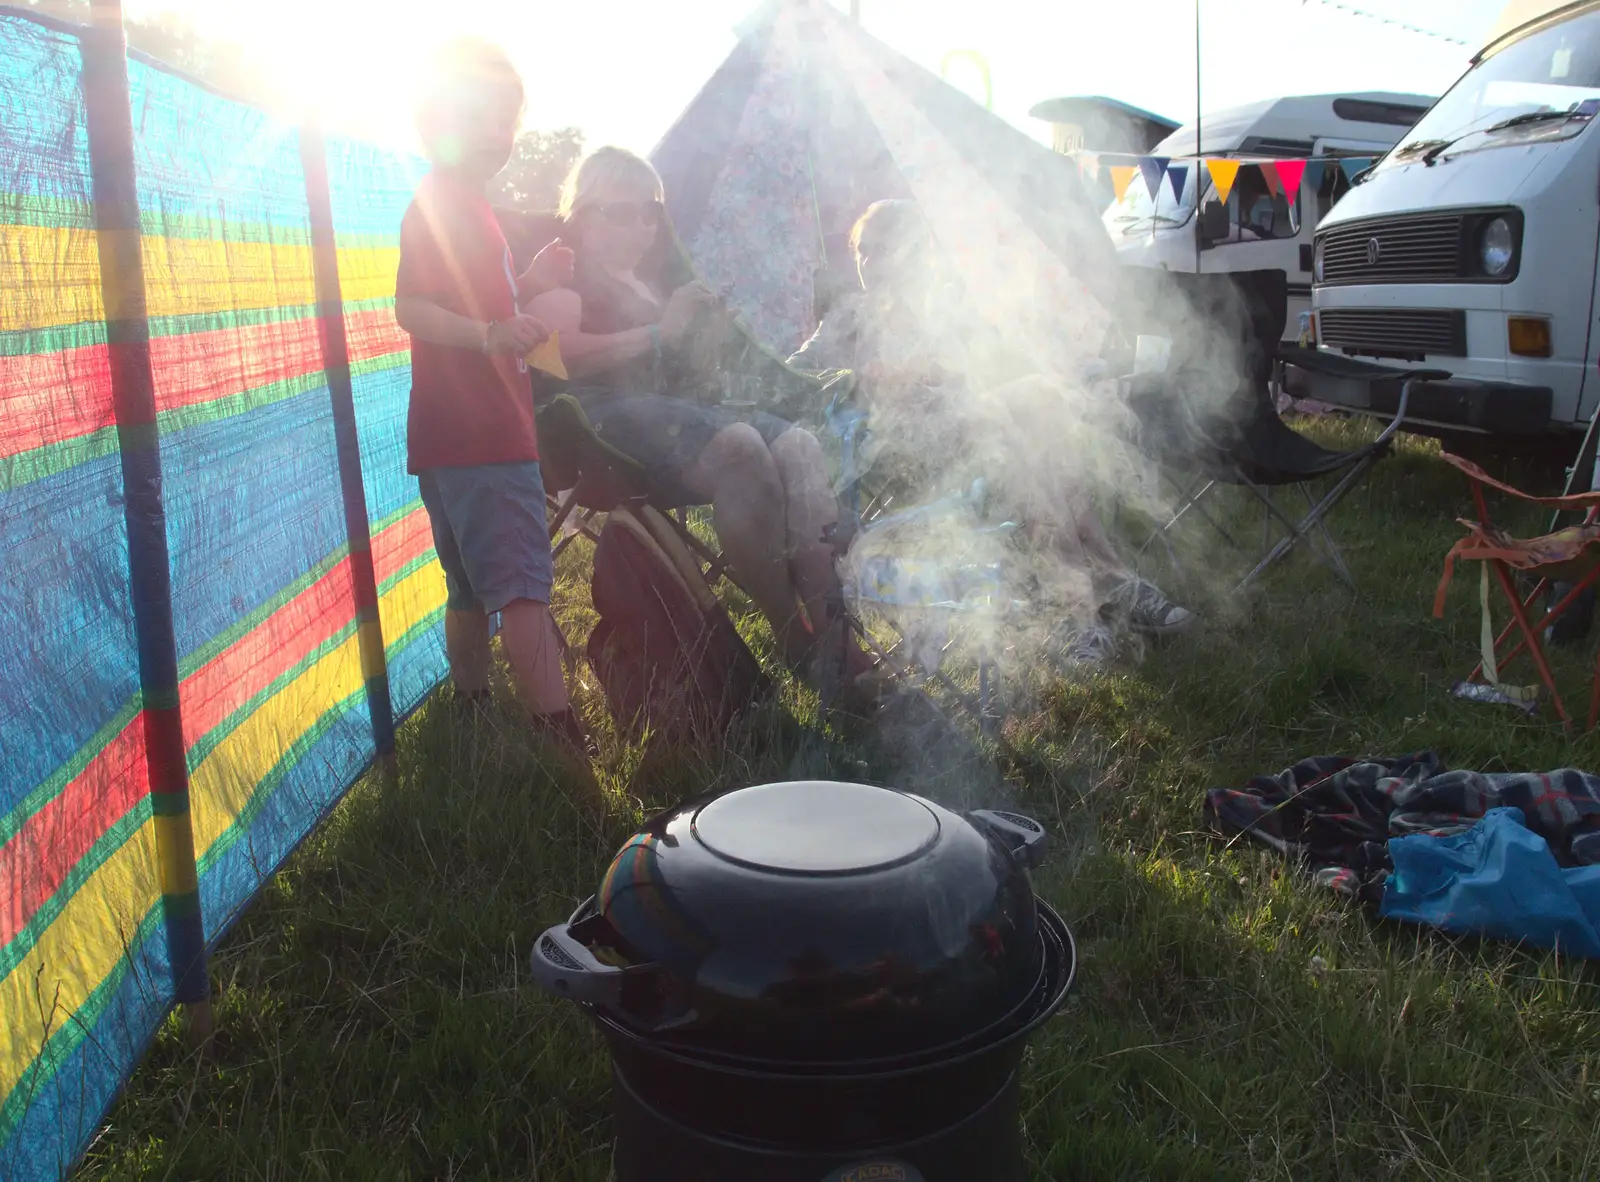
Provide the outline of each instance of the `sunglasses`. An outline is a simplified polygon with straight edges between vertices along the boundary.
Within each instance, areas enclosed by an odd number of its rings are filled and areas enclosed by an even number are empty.
[[[664,215],[664,207],[661,201],[653,200],[647,202],[623,201],[595,205],[591,207],[613,225],[619,227],[627,227],[639,222],[648,227],[654,227],[659,225]]]

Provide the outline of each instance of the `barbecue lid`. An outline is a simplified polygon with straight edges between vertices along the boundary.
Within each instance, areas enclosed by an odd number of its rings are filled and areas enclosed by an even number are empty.
[[[689,801],[654,818],[617,853],[587,915],[545,932],[534,948],[535,979],[559,994],[594,1005],[633,1031],[701,1048],[802,1061],[872,1058],[919,1051],[964,1038],[1004,1020],[1030,997],[1044,968],[1034,898],[1026,870],[1043,854],[1043,827],[1017,814],[982,811],[959,815],[921,797],[880,786],[822,781],[767,784]]]

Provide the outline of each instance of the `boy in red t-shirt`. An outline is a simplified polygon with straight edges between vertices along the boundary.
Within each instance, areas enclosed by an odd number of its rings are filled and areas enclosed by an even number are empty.
[[[503,645],[521,699],[538,722],[582,752],[587,740],[569,705],[561,661],[562,645],[548,608],[553,574],[531,394],[523,355],[548,337],[543,324],[520,311],[521,302],[571,280],[573,254],[560,245],[546,248],[520,277],[484,191],[509,158],[525,103],[521,79],[502,51],[485,43],[463,39],[443,48],[423,89],[416,122],[433,169],[421,182],[403,219],[395,308],[400,326],[412,336],[412,382],[408,418],[408,471],[417,475],[447,582],[446,640],[455,690],[469,700],[485,701],[489,690],[489,613],[500,612]]]

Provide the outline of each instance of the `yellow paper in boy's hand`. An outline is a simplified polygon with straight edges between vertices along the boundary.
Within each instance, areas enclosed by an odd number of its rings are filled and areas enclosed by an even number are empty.
[[[559,334],[553,331],[546,340],[526,354],[525,359],[528,365],[561,380],[568,380],[569,376],[562,359],[559,344]]]

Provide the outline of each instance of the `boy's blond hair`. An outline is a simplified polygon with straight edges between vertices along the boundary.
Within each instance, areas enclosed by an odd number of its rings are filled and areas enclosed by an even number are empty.
[[[431,54],[424,70],[414,110],[414,122],[425,148],[430,154],[438,137],[453,130],[448,124],[460,97],[476,89],[500,86],[515,92],[520,114],[526,98],[521,76],[503,49],[492,42],[477,37],[463,36],[448,41]]]
[[[587,154],[571,171],[565,181],[560,199],[559,212],[562,217],[570,219],[573,214],[592,204],[596,193],[609,188],[619,188],[630,183],[649,189],[659,201],[663,196],[663,186],[660,176],[648,160],[626,149],[614,146],[603,146]]]

